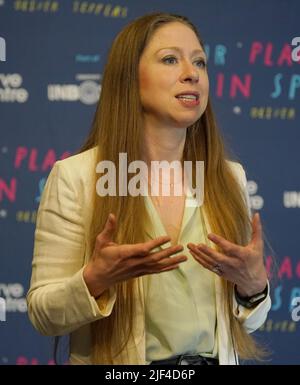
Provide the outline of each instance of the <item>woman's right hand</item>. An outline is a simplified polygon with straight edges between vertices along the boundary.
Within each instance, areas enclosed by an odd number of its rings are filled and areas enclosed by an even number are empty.
[[[160,251],[152,252],[152,250],[170,241],[170,237],[164,236],[142,243],[132,244],[118,244],[112,241],[116,228],[116,219],[113,214],[109,214],[109,216],[102,232],[97,236],[94,251],[90,261],[86,266],[83,272],[83,276],[87,286],[92,296],[97,297],[101,295],[106,289],[115,284],[133,278],[140,276],[168,271],[175,269],[179,266],[179,263],[186,261],[188,257],[180,255],[169,258],[170,256],[178,253],[184,249],[181,245],[172,246]]]

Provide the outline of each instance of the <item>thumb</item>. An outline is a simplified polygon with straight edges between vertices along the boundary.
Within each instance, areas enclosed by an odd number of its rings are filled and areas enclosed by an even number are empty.
[[[255,213],[252,219],[252,238],[251,243],[258,245],[261,241],[262,243],[262,227],[259,213]]]
[[[113,237],[116,227],[116,219],[114,215],[115,214],[110,213],[106,222],[104,228],[97,238],[98,238],[99,246],[102,247],[106,244],[113,241]]]

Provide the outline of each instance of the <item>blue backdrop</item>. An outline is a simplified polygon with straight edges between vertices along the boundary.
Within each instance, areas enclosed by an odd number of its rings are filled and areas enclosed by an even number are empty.
[[[267,237],[273,249],[267,249],[267,256],[274,255],[277,265],[274,273],[268,256],[268,267],[273,271],[272,306],[267,322],[256,335],[273,351],[269,364],[300,364],[299,341],[300,335],[298,322],[292,320],[292,298],[300,295],[299,231],[300,227],[299,133],[300,63],[292,60],[292,38],[300,35],[299,19],[300,5],[299,0],[219,0],[113,1],[108,2],[90,1],[0,1],[0,60],[6,60],[0,62],[0,236],[0,289],[1,305],[6,304],[6,321],[0,321],[0,364],[46,364],[52,361],[52,339],[40,336],[32,327],[27,317],[25,296],[29,286],[36,212],[45,180],[55,160],[63,158],[76,151],[88,133],[101,87],[101,76],[107,52],[113,39],[123,26],[138,16],[151,11],[167,11],[186,15],[198,26],[206,44],[206,51],[209,57],[209,71],[212,97],[219,124],[228,142],[247,171],[249,182],[248,186],[253,208],[260,211]]]

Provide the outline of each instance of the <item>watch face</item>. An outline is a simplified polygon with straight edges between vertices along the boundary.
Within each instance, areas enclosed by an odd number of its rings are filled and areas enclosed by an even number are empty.
[[[267,295],[263,293],[263,294],[256,295],[250,298],[249,301],[249,302],[253,304],[254,303],[260,300],[261,299],[265,298],[266,296]]]
[[[237,303],[247,308],[251,308],[263,301],[267,296],[268,290],[268,285],[267,285],[263,292],[256,294],[251,297],[243,297],[239,296],[235,286],[235,295]]]

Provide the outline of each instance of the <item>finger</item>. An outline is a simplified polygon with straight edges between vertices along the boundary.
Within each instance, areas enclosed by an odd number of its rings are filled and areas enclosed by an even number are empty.
[[[166,236],[162,236],[152,240],[143,243],[139,243],[131,245],[122,245],[121,248],[121,254],[125,259],[134,256],[144,256],[148,255],[151,251],[152,250],[163,245],[164,244],[170,241],[170,237]]]
[[[223,264],[229,262],[229,258],[224,256],[224,255],[217,251],[203,244],[195,245],[190,243],[187,247],[197,255],[202,256],[212,265],[214,265],[217,263]]]
[[[130,264],[134,266],[138,269],[145,270],[149,273],[168,266],[179,263],[184,262],[188,259],[185,255],[179,254],[181,255],[175,255],[183,250],[183,246],[174,246],[160,252],[155,253],[148,255],[145,257],[138,256],[134,256],[130,258]]]
[[[109,242],[105,245],[108,246],[118,246],[118,243],[114,242]]]
[[[176,265],[173,265],[169,267],[161,269],[161,270],[156,274],[161,273],[173,270],[179,268],[179,264],[174,264]]]
[[[161,246],[166,243],[170,242],[171,238],[168,236],[163,236],[156,238],[156,239],[145,242],[144,245],[148,248],[148,252],[149,252],[154,249],[160,246]]]
[[[161,251],[154,253],[151,254],[147,257],[149,261],[157,262],[165,258],[169,258],[170,256],[175,255],[182,251],[183,250],[183,246],[179,245],[175,245],[177,246],[172,246]]]
[[[150,274],[154,274],[175,269],[183,262],[187,261],[187,257],[184,255],[180,255],[172,258],[166,258],[157,262],[153,263],[153,261],[149,263],[141,263],[141,260],[145,260],[138,257],[135,257],[130,260],[131,265],[134,269],[135,273],[135,276],[140,276]]]
[[[161,271],[156,274],[161,273],[173,270],[178,268],[180,266],[178,265],[174,265],[174,266],[162,269],[163,270],[159,270]]]
[[[150,272],[158,272],[156,273],[170,269],[174,269],[175,268],[188,259],[185,255],[178,255],[178,256],[170,258],[165,258],[149,266],[148,269],[150,269]]]
[[[224,265],[219,264],[214,261],[213,261],[203,253],[197,253],[197,254],[192,251],[190,251],[191,254],[194,258],[198,262],[206,269],[218,275],[219,276],[223,276],[224,274]]]
[[[155,269],[159,269],[160,270],[167,267],[172,266],[175,264],[180,264],[187,261],[188,258],[184,255],[182,254],[175,257],[162,259],[159,261],[151,265],[153,265]]]
[[[104,228],[97,238],[98,242],[98,245],[101,247],[107,244],[108,243],[113,241],[113,237],[116,227],[116,219],[114,215],[115,214],[110,213],[105,224]]]
[[[211,262],[212,261],[207,261],[203,256],[198,253],[196,253],[191,250],[190,251],[191,255],[193,256],[195,260],[201,264],[204,268],[212,272],[213,266]]]
[[[190,248],[189,246],[190,252],[193,256],[193,253],[198,259],[198,257],[202,259],[208,264],[211,266],[212,266],[216,263],[221,261],[218,261],[212,257],[208,255],[207,255],[198,248],[200,247],[195,246],[191,246]]]
[[[262,227],[259,213],[255,213],[255,214],[252,219],[252,237],[251,242],[252,244],[261,245],[262,241],[263,243],[262,236]]]
[[[218,235],[212,233],[208,235],[208,238],[214,243],[220,247],[224,252],[224,253],[229,254],[232,256],[240,257],[242,253],[242,247],[233,243]]]

